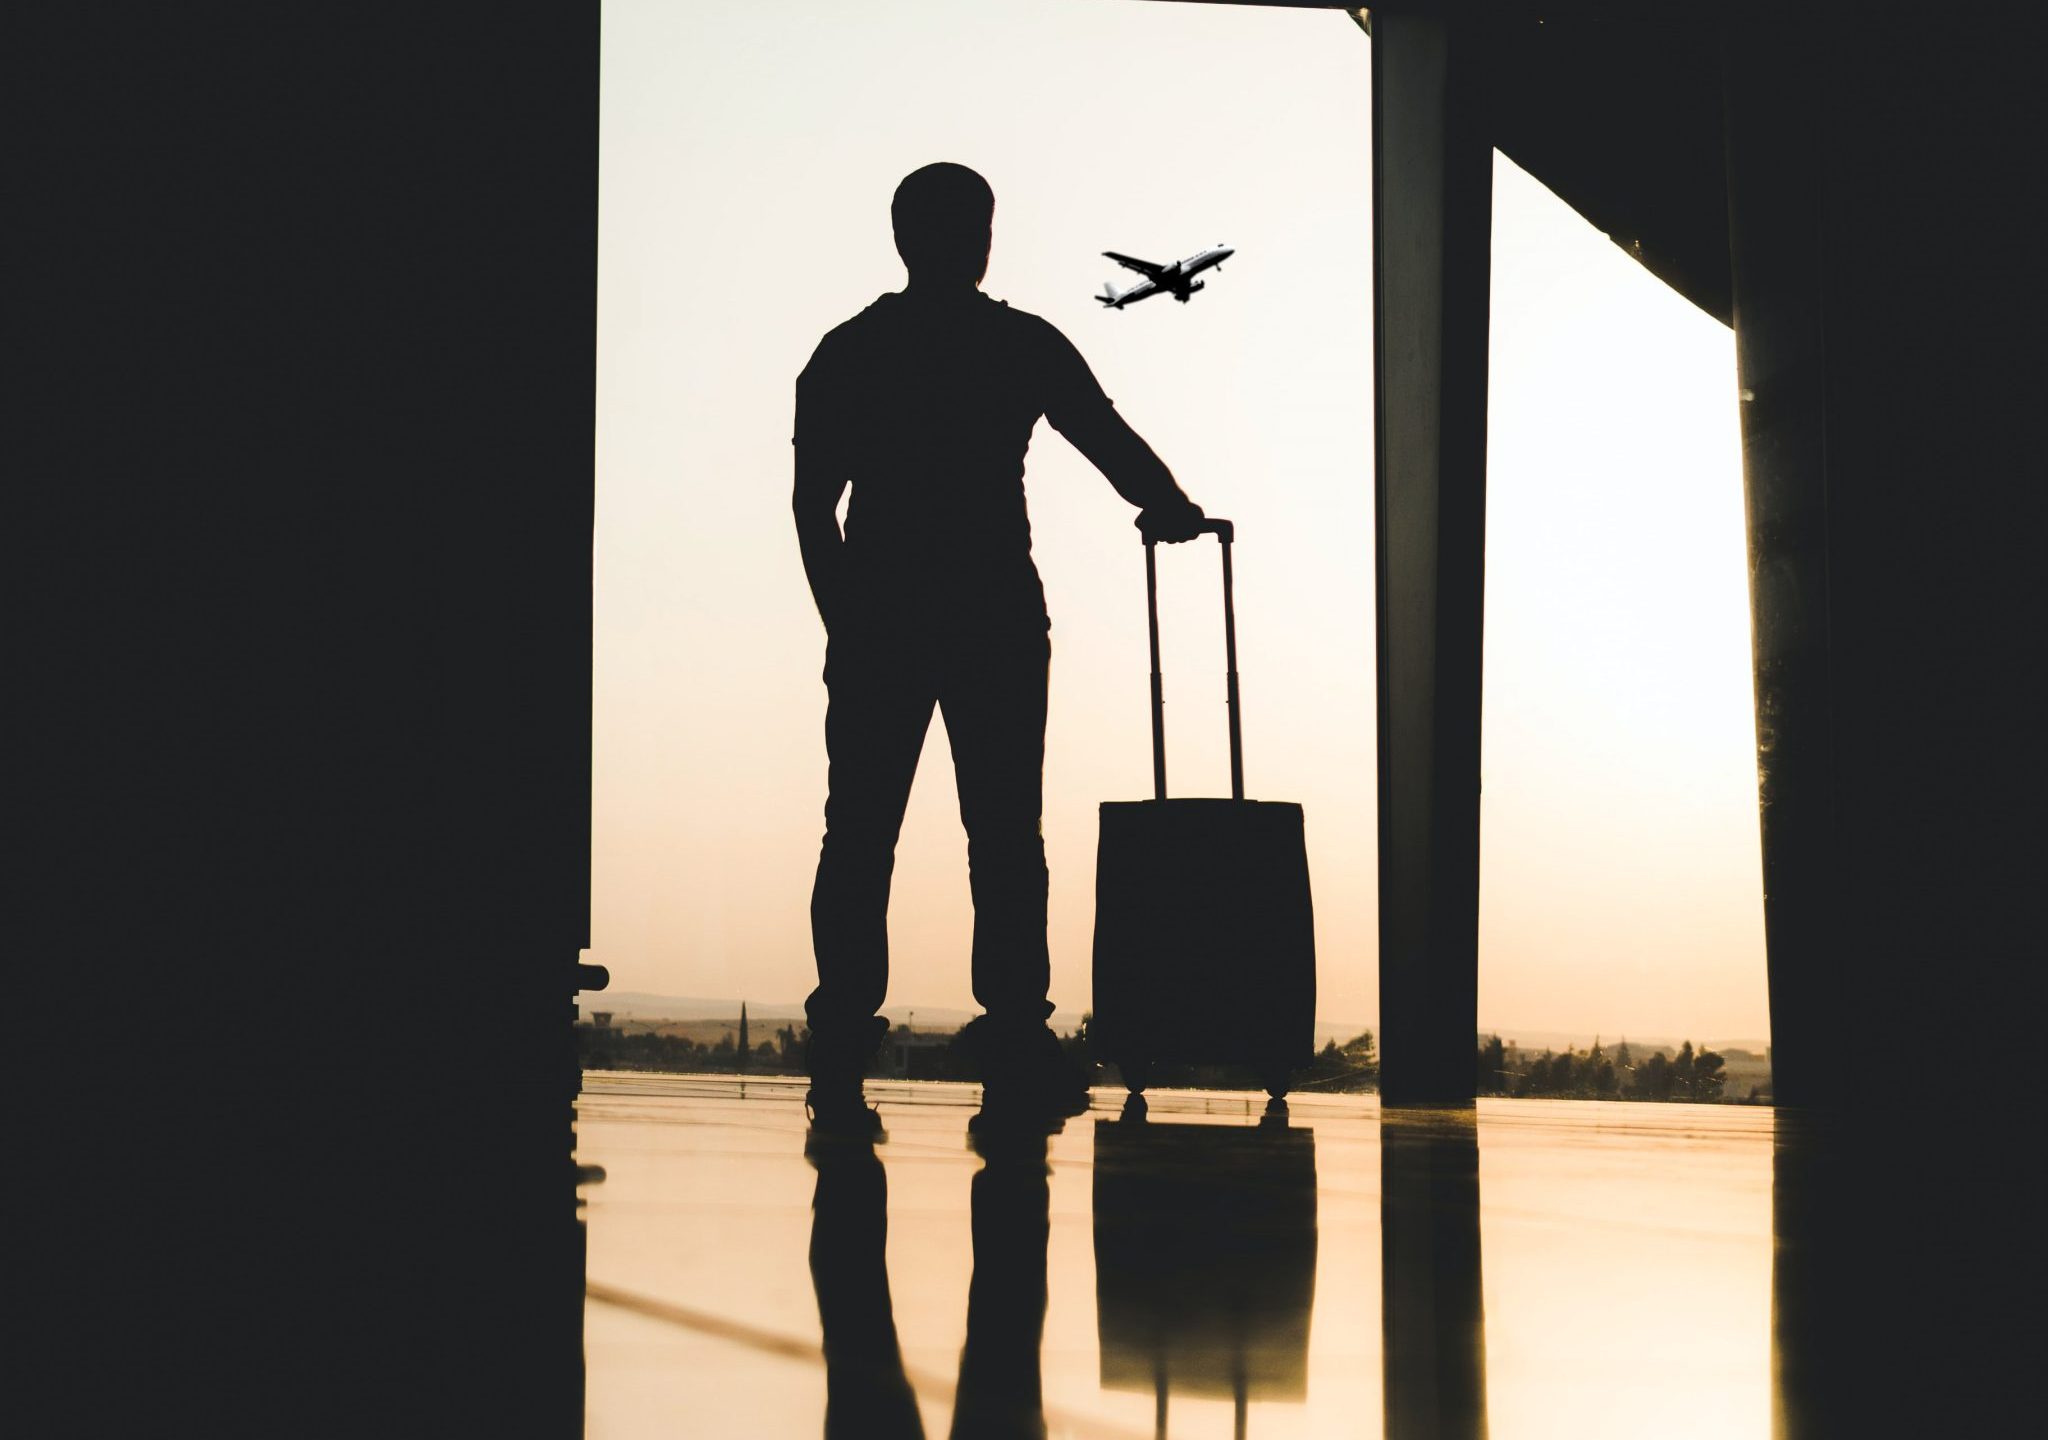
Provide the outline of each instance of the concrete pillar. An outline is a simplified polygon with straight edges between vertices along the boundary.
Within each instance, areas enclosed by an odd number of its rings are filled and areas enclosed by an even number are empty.
[[[2039,213],[2044,186],[2035,154],[2044,128],[2025,48],[1988,26],[1932,26],[1904,47],[1884,27],[1816,21],[1728,29],[1726,99],[1730,240],[1749,523],[1761,819],[1777,1103],[1857,1111],[1874,1095],[1866,1047],[1944,1043],[2041,1007],[2039,872],[2041,816],[2048,811],[2039,708],[2019,699],[2041,670],[2043,496],[2038,415],[2042,347],[2035,244],[2020,217]],[[1969,1065],[1972,1094],[2027,1094],[2038,1082],[2029,1046],[1989,1045]],[[1945,1099],[1935,1084],[1902,1085],[1901,1098]]]
[[[1484,121],[1485,83],[1481,37],[1454,19],[1375,10],[1372,43],[1376,386],[1376,516],[1379,883],[1383,1095],[1389,1103],[1456,1102],[1473,1097],[1479,844],[1479,779],[1492,148]]]
[[[1759,800],[1776,1097],[1781,1103],[1812,1104],[1829,1065],[1822,1046],[1839,1021],[1841,977],[1834,975],[1830,869],[1834,858],[1835,760],[1831,697],[1825,377],[1815,85],[1801,81],[1816,69],[1813,37],[1800,27],[1772,31],[1768,43],[1740,35],[1728,49],[1726,110],[1731,271],[1743,437]]]

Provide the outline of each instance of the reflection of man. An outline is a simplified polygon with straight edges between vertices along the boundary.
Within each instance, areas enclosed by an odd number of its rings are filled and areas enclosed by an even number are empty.
[[[915,1396],[904,1373],[885,1263],[887,1183],[882,1164],[871,1147],[833,1141],[806,1150],[819,1176],[814,1195],[810,1263],[821,1321],[828,1394],[824,1430],[825,1440],[925,1440]]]
[[[1041,1353],[1047,1301],[1047,1253],[1049,1238],[1049,1136],[998,1125],[981,1129],[971,1141],[985,1163],[970,1184],[973,1261],[967,1320],[950,1435],[953,1440],[1044,1440],[1048,1432],[1043,1410]]]
[[[1046,1261],[1049,1232],[1049,1137],[1045,1128],[979,1125],[971,1130],[970,1142],[985,1162],[971,1186],[973,1270],[950,1435],[956,1440],[1043,1440],[1047,1433],[1042,1401],[1041,1352],[1047,1299]],[[887,1177],[872,1145],[837,1136],[813,1136],[805,1151],[817,1173],[809,1260],[821,1319],[827,1386],[825,1440],[854,1435],[864,1440],[925,1440],[916,1396],[905,1374],[885,1265]]]
[[[808,999],[812,1119],[820,1128],[871,1134],[880,1124],[861,1096],[860,1075],[886,1024],[877,1015],[887,989],[886,914],[896,840],[933,706],[942,709],[953,753],[974,906],[972,989],[987,1013],[975,1026],[988,1108],[1022,1114],[1071,1114],[1086,1105],[1085,1090],[1048,1027],[1047,872],[1040,828],[1049,623],[1031,548],[1023,484],[1024,451],[1043,414],[1136,506],[1145,532],[1167,542],[1194,538],[1203,517],[1159,459],[1116,412],[1074,347],[1050,323],[982,296],[995,201],[984,179],[962,166],[936,163],[910,174],[896,190],[891,219],[910,281],[827,334],[797,382],[795,519],[808,581],[827,630],[829,797],[811,915],[820,984]],[[835,511],[849,484],[853,491],[843,533]]]

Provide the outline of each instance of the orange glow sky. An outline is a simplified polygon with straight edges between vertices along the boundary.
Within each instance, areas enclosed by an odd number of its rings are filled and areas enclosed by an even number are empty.
[[[1058,324],[1198,502],[1235,520],[1248,794],[1306,804],[1317,909],[1322,1016],[1367,1025],[1376,1017],[1368,40],[1343,13],[1050,0],[992,4],[612,0],[605,9],[601,207],[593,951],[620,990],[788,1003],[812,984],[807,907],[824,797],[822,634],[804,583],[788,510],[792,382],[822,332],[902,281],[886,214],[896,180],[934,158],[979,168],[999,197],[988,292]],[[1653,279],[1530,178],[1497,157],[1487,594],[1480,1012],[1484,1027],[1735,1040],[1767,1036],[1733,337]],[[1096,802],[1150,791],[1142,563],[1128,508],[1062,438],[1040,426],[1026,480],[1055,634],[1046,778],[1055,1002],[1087,1006]],[[891,1017],[912,1005],[968,1007],[966,852],[936,717],[898,854]],[[1215,557],[1210,546],[1162,552],[1170,765],[1178,793],[1222,793],[1227,785]],[[1240,253],[1195,301],[1104,312],[1089,298],[1114,271],[1101,249],[1171,260],[1219,240]]]

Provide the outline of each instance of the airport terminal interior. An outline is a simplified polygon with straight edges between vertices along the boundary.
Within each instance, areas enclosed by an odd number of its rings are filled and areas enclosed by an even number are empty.
[[[1153,1092],[1140,1116],[1112,1089],[1050,1136],[978,1126],[975,1086],[874,1083],[888,1139],[875,1149],[811,1143],[798,1081],[579,1073],[574,999],[606,985],[590,943],[601,7],[214,7],[25,6],[30,81],[20,300],[21,633],[14,785],[25,1165],[17,1246],[41,1260],[19,1375],[48,1392],[57,1434],[765,1436],[1868,1436],[2032,1434],[2040,1428],[2041,718],[2040,420],[2041,45],[2010,7],[1412,4],[1326,19],[1346,44],[1370,21],[1371,243],[1374,454],[1352,543],[1374,556],[1377,791],[1380,1096]],[[1498,150],[1734,336],[1775,1107],[1474,1099],[1492,183]]]

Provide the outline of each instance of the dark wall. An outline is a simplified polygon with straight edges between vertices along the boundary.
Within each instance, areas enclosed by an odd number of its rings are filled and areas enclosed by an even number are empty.
[[[531,1419],[568,1392],[580,1254],[568,1157],[573,969],[587,933],[590,589],[595,302],[597,6],[57,6],[9,45],[37,74],[18,223],[32,254],[18,275],[24,369],[10,478],[29,552],[14,569],[24,637],[16,827],[32,851],[20,950],[36,974],[14,997],[33,1072],[63,1108],[47,1152],[76,1205],[41,1223],[80,1229],[69,1289],[98,1297],[54,1329],[60,1354],[107,1365],[107,1382],[70,1393],[82,1412],[137,1403],[273,1433],[408,1431],[508,1407]]]

